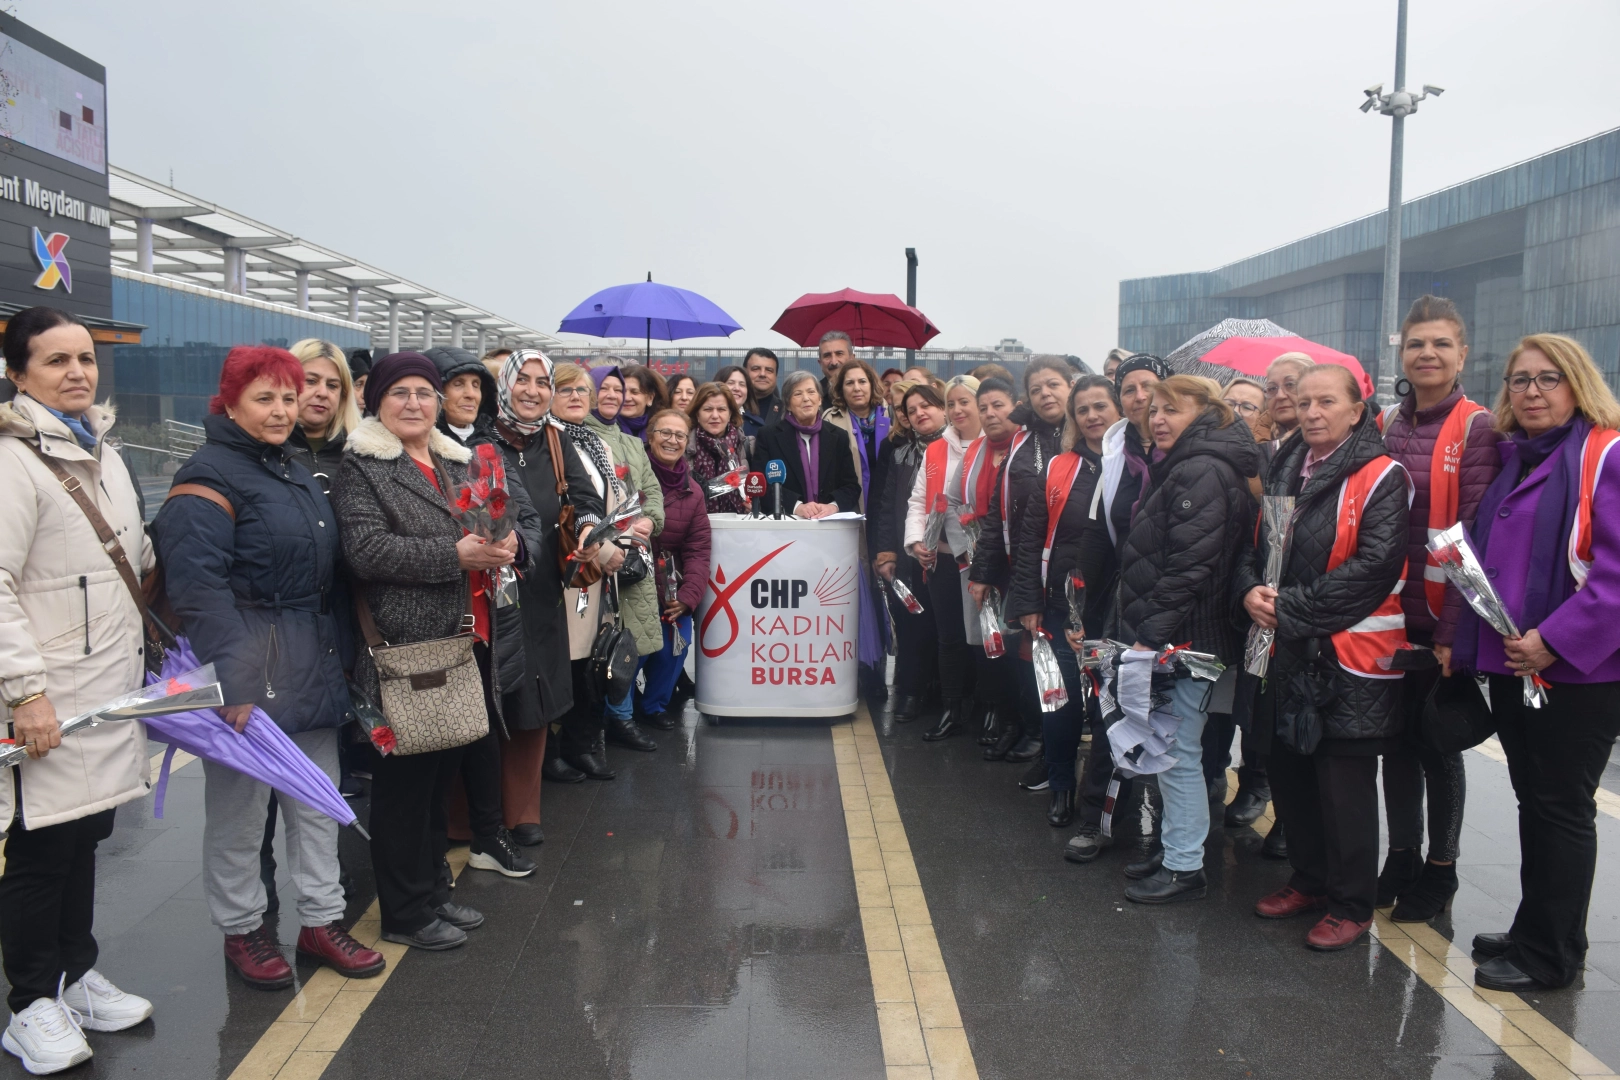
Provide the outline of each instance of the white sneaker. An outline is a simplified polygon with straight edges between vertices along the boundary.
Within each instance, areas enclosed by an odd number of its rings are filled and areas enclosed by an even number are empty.
[[[80,980],[66,987],[62,997],[64,1004],[81,1015],[81,1027],[92,1031],[103,1032],[121,1031],[134,1026],[152,1015],[154,1007],[149,1000],[122,991],[94,969],[90,969]]]
[[[0,1040],[5,1050],[18,1057],[28,1072],[37,1075],[55,1073],[77,1065],[91,1058],[92,1050],[86,1041],[72,1012],[62,1006],[59,999],[39,998],[21,1013],[13,1014]]]

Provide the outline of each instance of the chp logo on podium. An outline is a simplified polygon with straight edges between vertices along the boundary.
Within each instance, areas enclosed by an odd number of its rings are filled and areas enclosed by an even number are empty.
[[[697,623],[699,707],[719,715],[839,715],[852,709],[856,696],[857,642],[859,618],[858,521],[818,523],[714,520],[712,571]]]

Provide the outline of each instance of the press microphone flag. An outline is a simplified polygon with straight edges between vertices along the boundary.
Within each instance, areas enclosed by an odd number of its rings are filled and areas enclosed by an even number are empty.
[[[757,470],[747,474],[743,493],[751,500],[763,496],[766,489],[765,475]]]
[[[783,459],[771,459],[766,466],[765,477],[768,482],[774,484],[784,483],[787,477],[787,471]]]

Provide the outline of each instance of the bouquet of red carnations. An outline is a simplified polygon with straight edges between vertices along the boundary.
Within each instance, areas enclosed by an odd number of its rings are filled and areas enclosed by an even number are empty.
[[[502,454],[494,444],[485,443],[477,446],[467,465],[467,478],[457,492],[451,504],[452,513],[467,532],[491,542],[503,540],[513,531],[515,515],[511,513],[509,492]],[[517,577],[512,567],[508,566],[491,573],[491,590],[497,607],[505,607],[515,602]]]
[[[905,583],[897,577],[888,582],[889,588],[909,613],[914,614],[920,614],[924,612],[924,607]]]
[[[979,607],[978,616],[983,649],[987,658],[998,658],[1005,654],[1004,638],[1001,630],[1002,620],[1002,602],[999,590],[992,586],[988,591],[983,604]]]

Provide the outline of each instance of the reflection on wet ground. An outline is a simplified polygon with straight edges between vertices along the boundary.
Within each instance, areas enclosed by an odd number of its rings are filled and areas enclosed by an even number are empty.
[[[1057,1075],[1331,1077],[1571,1076],[1567,1068],[1531,1047],[1524,1058],[1548,1058],[1531,1074],[1382,945],[1366,943],[1339,954],[1313,954],[1301,944],[1310,921],[1267,922],[1252,915],[1254,900],[1287,882],[1288,865],[1260,857],[1261,837],[1252,830],[1214,827],[1206,853],[1209,899],[1161,908],[1143,908],[1123,900],[1125,842],[1085,867],[1064,862],[1061,849],[1073,831],[1044,825],[1046,798],[1015,787],[1023,766],[984,762],[971,739],[923,744],[915,724],[879,724],[896,794],[981,1077]],[[1506,930],[1518,899],[1516,810],[1504,765],[1471,751],[1466,831],[1459,871],[1463,884],[1451,912],[1433,925],[1466,949],[1474,932]],[[1620,989],[1609,975],[1620,960],[1620,894],[1615,891],[1620,820],[1600,814],[1601,859],[1589,930],[1593,943],[1585,978],[1568,991],[1525,996],[1524,1001],[1611,1066],[1620,1060]]]
[[[1561,1077],[1599,1075],[1620,1062],[1620,797],[1606,797],[1587,973],[1571,990],[1501,999],[1522,1010],[1510,1029],[1469,1008],[1466,958],[1446,956],[1444,943],[1507,927],[1518,896],[1515,804],[1501,762],[1471,751],[1460,891],[1451,914],[1414,933],[1439,957],[1419,978],[1398,953],[1375,942],[1325,956],[1303,949],[1304,920],[1270,924],[1251,915],[1253,900],[1286,880],[1287,866],[1261,858],[1255,831],[1215,828],[1208,853],[1209,899],[1152,910],[1123,902],[1123,844],[1089,867],[1064,863],[1060,852],[1071,831],[1044,825],[1045,798],[1015,788],[1022,766],[982,762],[971,738],[923,744],[923,722],[897,728],[877,714],[878,740],[977,1070],[986,1079],[1108,1075],[1154,1077]],[[617,781],[547,788],[539,872],[518,882],[474,870],[463,873],[457,896],[489,916],[463,950],[406,956],[331,1053],[306,1057],[330,1078],[389,1077],[884,1077],[884,1057],[832,739],[824,721],[703,726],[693,714],[653,755],[611,750]],[[152,820],[150,800],[123,807],[99,865],[99,966],[118,982],[157,1001],[155,1021],[124,1034],[90,1036],[98,1056],[72,1076],[259,1079],[276,1075],[249,1055],[293,999],[291,991],[264,994],[228,977],[201,888],[202,777],[195,763],[174,775],[165,820]],[[372,903],[371,884],[359,838],[345,835],[345,864],[355,870],[351,918]],[[288,912],[277,925],[290,954],[297,918]],[[25,1074],[5,1055],[0,1078]],[[1488,1033],[1515,1046],[1516,1062]],[[1604,783],[1620,791],[1620,767]]]

